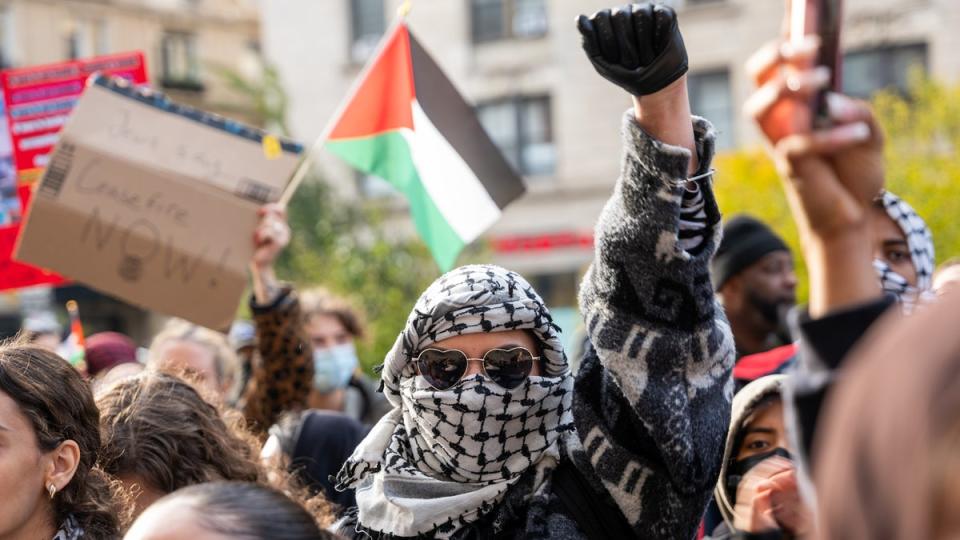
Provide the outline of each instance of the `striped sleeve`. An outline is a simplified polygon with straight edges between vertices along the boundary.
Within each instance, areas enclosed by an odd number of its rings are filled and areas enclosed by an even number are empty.
[[[693,254],[703,245],[708,228],[708,222],[705,207],[705,202],[699,183],[691,181],[686,184],[681,200],[679,224],[679,240],[681,249]]]

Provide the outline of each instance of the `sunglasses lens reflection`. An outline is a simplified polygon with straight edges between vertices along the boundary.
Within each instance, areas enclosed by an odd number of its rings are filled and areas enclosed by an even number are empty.
[[[417,360],[417,365],[421,376],[434,388],[440,390],[446,390],[453,386],[463,377],[467,367],[467,358],[462,352],[454,350],[447,350],[427,349],[420,354]]]
[[[484,358],[484,367],[489,378],[505,389],[514,389],[521,385],[531,373],[533,362],[533,356],[527,349],[518,347],[509,350],[495,349],[488,351]]]

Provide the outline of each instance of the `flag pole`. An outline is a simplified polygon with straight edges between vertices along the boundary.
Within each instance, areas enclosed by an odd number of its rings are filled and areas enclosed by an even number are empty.
[[[404,25],[406,17],[412,9],[411,0],[404,0],[397,10],[397,16],[386,32],[367,63],[353,82],[351,87],[324,128],[321,134],[312,146],[308,149],[290,181],[279,198],[278,203],[282,208],[286,208],[295,192],[303,182],[319,151],[325,144],[340,118],[353,99],[388,43],[388,38],[392,36],[399,26]]]
[[[412,8],[412,0],[404,0],[398,8],[397,13],[397,19],[404,19],[410,12]]]

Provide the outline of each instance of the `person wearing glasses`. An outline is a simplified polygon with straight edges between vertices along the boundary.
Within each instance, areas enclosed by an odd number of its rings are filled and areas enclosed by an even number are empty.
[[[578,25],[588,57],[601,75],[629,91],[635,106],[624,116],[622,174],[596,228],[596,259],[583,281],[579,299],[590,341],[576,377],[561,346],[560,331],[539,295],[521,275],[493,265],[464,266],[441,276],[421,295],[382,366],[382,388],[393,408],[368,434],[337,474],[338,489],[356,489],[356,506],[343,515],[333,530],[347,538],[693,538],[718,477],[731,410],[734,341],[709,281],[709,260],[719,240],[720,215],[711,190],[710,167],[715,136],[709,122],[690,115],[685,76],[687,59],[674,12],[664,5],[638,4],[579,17]]]

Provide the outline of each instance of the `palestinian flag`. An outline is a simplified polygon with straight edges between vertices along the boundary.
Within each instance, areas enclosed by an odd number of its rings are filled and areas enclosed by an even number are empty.
[[[326,143],[326,148],[361,171],[387,180],[408,198],[415,225],[442,270],[452,269],[461,250],[496,222],[505,206],[525,192],[524,184],[486,134],[472,108],[460,95],[439,67],[412,35],[405,23],[401,22],[387,35],[334,124]]]

